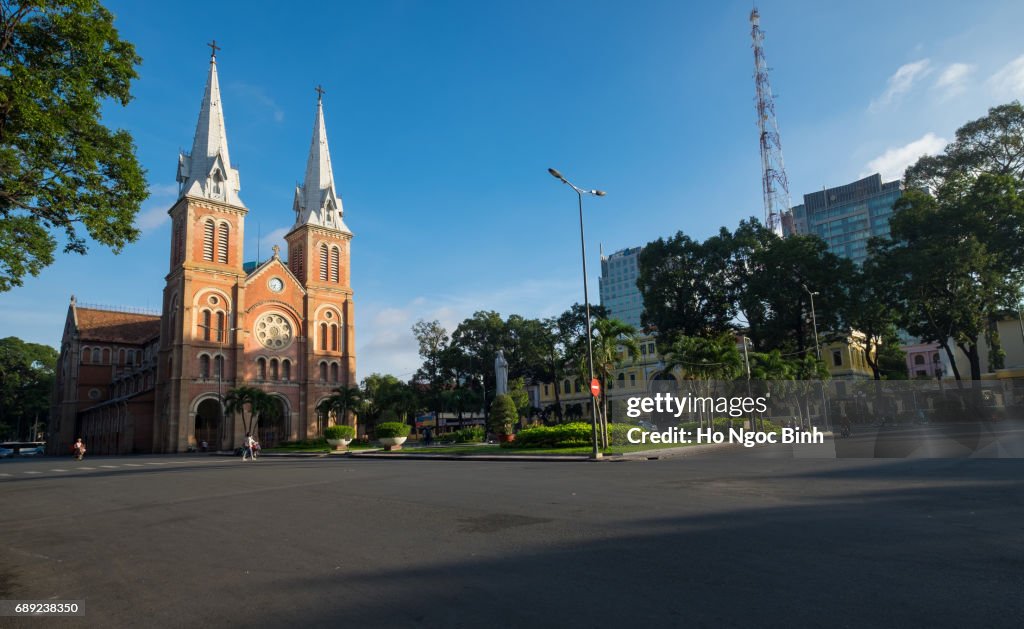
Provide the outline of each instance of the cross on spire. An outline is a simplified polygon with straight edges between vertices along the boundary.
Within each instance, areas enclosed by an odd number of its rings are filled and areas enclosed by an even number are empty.
[[[223,49],[216,45],[216,41],[215,39],[206,45],[211,47],[211,59],[215,59],[216,54],[217,50]]]
[[[325,92],[325,90],[321,87],[323,86],[318,85],[315,89],[315,90],[318,94],[318,103],[322,102],[322,96]]]

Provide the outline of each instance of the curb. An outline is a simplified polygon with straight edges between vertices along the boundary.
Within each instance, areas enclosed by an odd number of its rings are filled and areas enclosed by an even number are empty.
[[[583,455],[464,455],[442,454],[358,453],[360,454],[350,453],[348,458],[357,458],[399,460],[403,459],[407,460],[478,461],[544,462],[558,462],[562,463],[575,462],[588,462],[619,461],[623,460],[622,455],[606,455],[601,459],[595,460]]]

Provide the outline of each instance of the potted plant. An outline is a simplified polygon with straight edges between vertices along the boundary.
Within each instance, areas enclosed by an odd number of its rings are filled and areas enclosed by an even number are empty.
[[[344,450],[351,442],[355,435],[355,429],[347,425],[333,425],[325,428],[324,435],[328,443],[337,450]]]
[[[404,423],[398,422],[385,422],[378,425],[375,431],[378,441],[385,446],[385,450],[389,451],[400,450],[402,445],[406,440],[411,430],[410,426]]]
[[[511,396],[505,394],[501,394],[496,397],[491,406],[488,423],[489,429],[499,437],[499,441],[509,443],[515,439],[514,429],[518,419],[518,415],[515,403]]]

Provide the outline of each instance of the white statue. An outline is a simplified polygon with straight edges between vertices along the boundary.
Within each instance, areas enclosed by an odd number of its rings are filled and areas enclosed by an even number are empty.
[[[503,354],[503,350],[499,350],[496,357],[495,362],[496,390],[496,395],[508,394],[508,364]]]

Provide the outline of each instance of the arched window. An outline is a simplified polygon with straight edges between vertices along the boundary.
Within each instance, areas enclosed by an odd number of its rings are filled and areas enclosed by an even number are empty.
[[[337,247],[331,247],[330,252],[330,281],[336,283],[339,281],[339,251]]]
[[[320,382],[327,382],[327,366],[325,362],[321,362],[319,366],[320,376]]]
[[[282,361],[282,380],[287,381],[291,381],[291,364],[290,360],[286,359]]]
[[[274,381],[278,380],[279,376],[279,361],[275,358],[270,360],[270,379]]]
[[[331,325],[331,349],[334,351],[338,351],[338,325]]]
[[[257,361],[257,380],[266,380],[266,370],[267,364],[265,359],[261,357]]]
[[[126,352],[123,348],[118,350],[117,359],[117,363],[120,365],[126,365]]]
[[[102,364],[110,364],[110,351],[107,347],[102,350]]]
[[[176,318],[177,304],[177,295],[173,295],[170,303],[169,312],[169,336],[171,340],[176,340],[177,338]]]
[[[320,249],[320,262],[319,279],[322,281],[327,281],[328,277],[328,266],[329,260],[328,255],[328,248],[326,244],[321,244]]]
[[[222,311],[218,311],[216,317],[216,338],[217,342],[223,342],[224,340],[226,330],[225,327],[225,315]]]
[[[339,381],[339,367],[338,363],[332,363],[330,367],[331,373],[331,382],[336,383]]]
[[[208,310],[203,310],[201,313],[200,326],[200,338],[205,341],[211,341],[211,312]]]
[[[204,354],[205,355],[200,356],[199,369],[199,377],[203,379],[209,378],[210,374],[210,360],[209,356]]]
[[[321,323],[320,328],[320,349],[326,351],[328,346],[327,347],[328,340],[327,323]]]
[[[91,362],[95,364],[99,364],[101,360],[101,354],[99,348],[93,348],[92,351]]]
[[[212,194],[219,197],[223,194],[223,183],[224,179],[219,169],[215,169],[212,175]]]
[[[228,264],[229,229],[229,225],[226,223],[220,223],[218,231],[217,254],[217,262],[224,264]]]
[[[203,260],[208,261],[214,261],[214,247],[215,225],[213,219],[208,218],[204,223],[203,252]]]
[[[925,364],[925,360],[923,355],[918,354],[914,358],[914,364],[917,365],[923,365]]]
[[[563,384],[563,393],[568,394],[570,393],[570,380],[566,379]]]
[[[84,364],[89,364],[91,361],[91,353],[90,348],[86,347],[82,347],[81,362]]]
[[[223,370],[224,360],[223,356],[218,355],[215,359],[214,364],[214,375],[219,378],[223,378]]]

